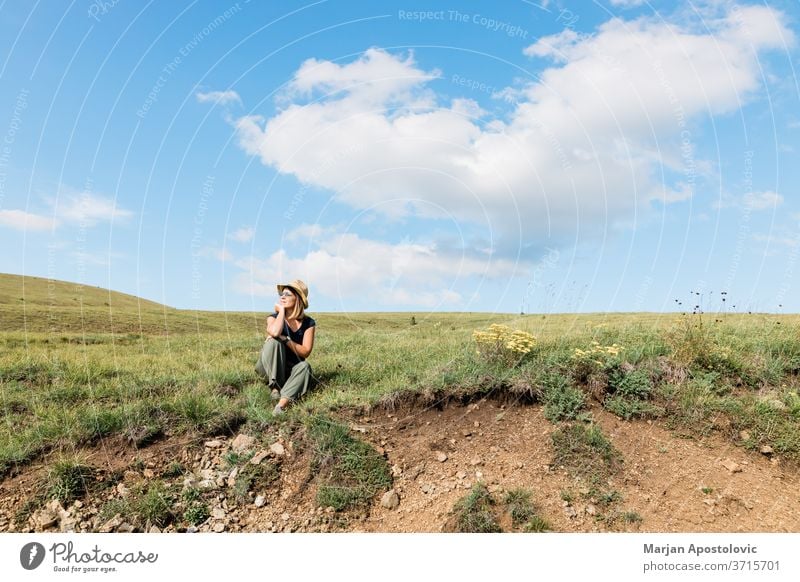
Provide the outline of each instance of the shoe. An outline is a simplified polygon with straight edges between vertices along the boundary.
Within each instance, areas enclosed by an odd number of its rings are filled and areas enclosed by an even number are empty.
[[[271,392],[271,399],[274,400],[279,400],[280,398],[280,393],[278,389],[277,388],[273,388]]]
[[[273,415],[281,415],[285,412],[283,408],[278,404],[279,405],[276,405],[273,411]]]

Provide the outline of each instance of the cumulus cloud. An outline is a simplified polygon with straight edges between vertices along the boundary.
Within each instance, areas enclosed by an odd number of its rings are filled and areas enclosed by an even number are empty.
[[[255,234],[255,229],[249,226],[247,227],[243,227],[238,229],[232,233],[229,234],[228,237],[237,242],[246,243],[252,240]]]
[[[694,119],[735,111],[760,89],[762,52],[794,42],[792,34],[782,23],[782,14],[766,6],[732,7],[727,13],[706,21],[703,30],[654,18],[611,19],[590,36],[569,30],[541,39],[524,50],[526,55],[549,62],[537,81],[513,89],[515,100],[507,117],[492,119],[474,103],[463,99],[444,104],[427,86],[442,73],[422,69],[411,54],[393,54],[373,47],[353,62],[343,64],[314,59],[302,63],[281,99],[285,106],[270,118],[250,114],[234,121],[240,147],[282,173],[295,176],[301,183],[332,191],[337,201],[358,209],[370,208],[392,217],[444,218],[472,225],[499,239],[498,247],[509,256],[540,252],[545,245],[601,236],[614,226],[627,225],[654,203],[676,203],[694,196],[695,184],[711,171],[712,165],[700,157],[692,132]]]
[[[225,105],[229,103],[241,103],[241,99],[238,93],[232,90],[220,91],[200,92],[196,93],[196,98],[199,103],[215,103],[221,105]]]
[[[134,215],[131,211],[118,207],[115,201],[106,197],[86,192],[79,192],[66,186],[61,188],[59,198],[50,201],[54,208],[54,213],[58,222],[87,227],[95,226],[100,222],[105,222],[125,220]]]
[[[53,218],[27,212],[20,210],[11,209],[9,210],[0,210],[0,225],[10,228],[23,231],[45,231],[53,229],[55,225]]]
[[[316,234],[306,255],[294,258],[282,249],[265,258],[251,257],[237,260],[234,264],[242,270],[234,279],[234,288],[237,292],[258,296],[271,296],[275,294],[275,282],[298,277],[312,284],[314,292],[340,301],[345,304],[362,301],[386,305],[420,305],[432,308],[463,304],[465,297],[451,289],[460,288],[464,279],[473,278],[481,279],[489,276],[507,279],[516,275],[520,266],[513,261],[493,257],[487,253],[475,250],[458,252],[442,248],[435,243],[414,241],[407,239],[395,244],[365,238],[353,233],[338,234],[328,230],[300,229],[296,230],[296,236]]]

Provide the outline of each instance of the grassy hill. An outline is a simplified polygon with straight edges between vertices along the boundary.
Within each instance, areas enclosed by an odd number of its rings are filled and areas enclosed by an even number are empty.
[[[0,275],[0,475],[24,472],[32,461],[54,452],[56,457],[114,438],[138,446],[183,435],[232,434],[245,424],[255,433],[276,429],[305,438],[318,426],[340,426],[333,420],[349,411],[421,403],[427,406],[486,397],[536,404],[572,448],[579,437],[603,444],[591,410],[599,408],[623,421],[645,419],[692,437],[716,433],[749,451],[765,451],[793,462],[800,460],[800,328],[798,316],[751,314],[621,314],[501,315],[486,313],[311,313],[319,325],[311,363],[318,386],[283,417],[273,417],[269,393],[253,369],[264,338],[262,313],[199,312],[176,309],[105,290],[39,279]],[[527,333],[535,337],[535,346],[525,354],[514,347],[523,344]]]

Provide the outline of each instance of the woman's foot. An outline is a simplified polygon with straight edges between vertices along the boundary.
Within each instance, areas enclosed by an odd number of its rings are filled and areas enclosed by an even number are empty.
[[[280,396],[280,393],[278,389],[277,388],[273,388],[271,392],[271,399],[276,401],[279,400]]]
[[[277,404],[273,410],[273,415],[280,415],[284,414],[285,411],[284,411],[283,407],[280,406],[280,404]]]

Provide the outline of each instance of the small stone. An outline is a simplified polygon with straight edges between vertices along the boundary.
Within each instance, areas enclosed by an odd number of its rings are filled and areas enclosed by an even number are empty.
[[[266,501],[265,497],[263,495],[259,495],[255,498],[254,505],[257,507],[262,507],[265,505]]]
[[[466,472],[462,471],[459,471],[456,473],[456,477],[460,480],[462,480],[466,478]]]
[[[147,531],[150,533],[161,533],[161,530],[156,526],[154,525],[150,527],[151,528]]]
[[[444,452],[440,451],[436,451],[435,456],[436,456],[436,460],[440,462],[445,462],[448,458],[448,457]]]
[[[480,427],[480,422],[478,421],[474,421],[473,426],[476,428]]]
[[[565,514],[568,518],[573,519],[577,516],[577,512],[576,511],[573,507],[569,506],[567,506],[564,510]]]
[[[254,465],[258,465],[269,455],[270,451],[268,450],[262,450],[251,458],[250,463]]]
[[[760,448],[760,452],[763,454],[768,456],[773,454],[774,451],[772,447],[768,445],[765,445]]]
[[[381,503],[382,507],[389,509],[394,509],[398,507],[400,502],[399,496],[396,491],[393,489],[388,491],[383,495],[381,499]]]
[[[274,442],[270,447],[270,451],[276,456],[281,457],[285,455],[285,449],[283,445],[278,442]]]
[[[117,527],[117,532],[122,533],[133,533],[135,530],[134,526],[129,523],[125,522],[121,524]]]
[[[499,448],[495,446],[491,446],[490,448],[490,452],[495,454],[499,452]]]
[[[725,459],[722,463],[723,467],[725,467],[729,472],[733,473],[737,473],[742,471],[741,466],[734,461],[730,459]]]
[[[595,505],[591,504],[588,504],[585,509],[585,513],[588,515],[593,516],[597,514],[597,510]]]
[[[476,466],[482,464],[483,460],[479,457],[474,457],[470,462],[470,463],[472,466]]]
[[[467,429],[466,429],[462,431],[462,436],[466,438],[466,437],[470,437],[472,435],[472,431]]]
[[[79,500],[76,500],[73,505],[76,509],[78,509],[82,508],[84,504]]]
[[[284,512],[281,516],[281,518],[284,522],[288,522],[290,518],[290,514],[288,512]]]
[[[199,531],[197,527],[193,525],[188,527],[187,526],[186,533],[196,533]]]
[[[244,434],[239,434],[234,440],[231,445],[232,449],[236,452],[241,453],[252,449],[256,442],[256,440],[254,437]]]
[[[143,471],[143,475],[145,479],[152,479],[156,476],[153,470],[146,467]]]
[[[402,475],[403,474],[403,470],[402,469],[399,465],[395,464],[391,466],[391,473],[393,477],[398,477]]]
[[[215,507],[212,511],[212,517],[215,519],[223,519],[227,516],[225,510],[220,507]]]
[[[483,473],[480,471],[476,471],[475,476],[477,480],[481,480],[483,477]]]
[[[215,439],[213,440],[207,441],[204,443],[204,447],[214,449],[219,448],[223,446],[223,444],[220,440]]]
[[[434,490],[434,486],[430,484],[426,483],[425,483],[421,485],[421,491],[424,493],[428,494],[433,492]]]
[[[120,515],[116,514],[99,528],[99,533],[109,533],[114,531],[118,527],[122,524],[122,520]]]
[[[129,490],[123,483],[119,483],[116,488],[117,489],[117,493],[123,498],[127,498],[130,492]]]
[[[741,440],[746,441],[750,439],[750,433],[745,430],[741,430],[739,434]]]
[[[218,522],[213,527],[213,531],[217,533],[221,533],[224,532],[226,527],[224,523]]]

